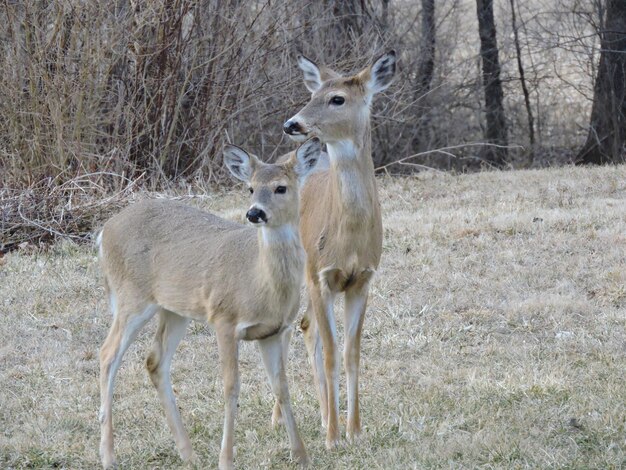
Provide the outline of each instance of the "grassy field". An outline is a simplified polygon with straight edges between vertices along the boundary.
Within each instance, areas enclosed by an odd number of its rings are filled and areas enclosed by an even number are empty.
[[[362,383],[362,417],[366,431],[362,442],[327,453],[319,423],[317,404],[301,335],[294,335],[289,375],[296,417],[315,468],[626,468],[626,166],[599,168],[567,168],[536,171],[492,172],[459,176],[428,172],[412,178],[380,179],[385,231],[383,262],[375,280],[364,329]],[[111,322],[93,249],[64,243],[43,254],[11,254],[0,261],[0,468],[95,468],[98,464],[98,349]],[[118,377],[114,405],[117,455],[121,468],[175,468],[181,465],[158,400],[144,367],[144,356],[154,328],[152,323],[128,352]],[[221,386],[215,339],[208,325],[194,324],[180,346],[173,365],[173,378],[182,414],[204,467],[216,466],[223,418]],[[286,433],[269,428],[273,400],[254,344],[243,344],[241,354],[242,382],[236,432],[237,468],[291,468]],[[192,199],[191,203],[236,218],[246,207],[244,190],[233,193]]]

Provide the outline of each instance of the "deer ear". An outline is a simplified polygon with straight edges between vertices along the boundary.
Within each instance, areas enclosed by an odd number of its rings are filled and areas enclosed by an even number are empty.
[[[297,59],[299,68],[303,71],[304,75],[304,82],[307,89],[312,93],[318,90],[322,85],[322,79],[320,69],[313,61],[301,55]]]
[[[233,176],[242,181],[249,182],[256,164],[256,158],[239,147],[232,145],[226,145],[223,150],[223,157],[226,165]]]
[[[387,89],[392,82],[396,71],[396,54],[394,50],[391,50],[375,60],[373,64],[362,72],[361,72],[366,80],[366,85],[371,94],[378,93]]]
[[[316,165],[321,155],[322,147],[320,140],[316,137],[313,138],[309,139],[299,146],[295,153],[295,171],[300,179],[304,178]]]

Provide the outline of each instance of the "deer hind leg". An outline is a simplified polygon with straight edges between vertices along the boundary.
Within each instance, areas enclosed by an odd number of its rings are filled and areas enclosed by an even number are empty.
[[[357,286],[346,291],[345,298],[345,307],[344,318],[345,324],[344,363],[347,384],[348,414],[346,434],[348,441],[352,442],[358,438],[361,431],[361,427],[359,409],[359,401],[358,386],[360,359],[360,347],[362,328],[366,309],[368,294],[368,283],[363,285]]]
[[[284,332],[259,341],[258,344],[271,387],[273,392],[276,397],[280,407],[289,439],[291,448],[292,458],[302,465],[307,465],[309,462],[308,456],[298,431],[295,419],[293,415],[287,382],[284,353],[284,336],[291,336],[290,328]]]
[[[219,461],[219,470],[232,470],[233,466],[234,424],[237,408],[239,389],[238,356],[238,344],[233,326],[224,324],[216,324],[216,333],[224,387],[225,413],[223,433]]]
[[[322,342],[317,323],[314,309],[311,300],[309,300],[307,308],[300,324],[304,335],[304,339],[310,363],[312,367],[314,379],[318,393],[322,426],[323,428],[327,428],[328,418],[327,384],[322,353]],[[310,291],[316,287],[310,287]]]
[[[330,449],[335,448],[339,442],[339,425],[338,421],[339,409],[339,381],[338,377],[339,365],[336,348],[336,324],[334,310],[335,293],[329,287],[323,288],[319,287],[327,283],[326,279],[320,279],[320,283],[311,287],[309,292],[323,346],[323,362],[326,385],[327,418],[326,447]]]
[[[282,347],[282,353],[283,367],[287,370],[287,362],[290,342],[292,337],[293,329],[289,328],[284,331],[281,337]],[[271,423],[273,428],[276,428],[282,424],[284,424],[284,420],[282,414],[279,400],[277,397],[273,410]]]
[[[147,356],[146,365],[152,382],[156,389],[167,418],[167,421],[182,459],[186,461],[194,462],[197,460],[192,448],[190,440],[183,424],[179,410],[176,404],[171,382],[171,361],[178,345],[184,336],[190,320],[162,308],[159,312],[159,323],[151,350]]]
[[[115,466],[113,439],[112,410],[112,402],[115,377],[121,363],[124,354],[137,335],[141,328],[150,320],[157,310],[156,306],[151,304],[137,305],[125,305],[122,301],[117,302],[112,294],[111,299],[112,303],[111,309],[114,313],[114,319],[108,334],[100,350],[100,381],[101,403],[99,419],[101,426],[100,456],[103,467],[108,468]]]

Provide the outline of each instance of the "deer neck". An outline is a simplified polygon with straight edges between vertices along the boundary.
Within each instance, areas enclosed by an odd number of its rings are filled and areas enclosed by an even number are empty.
[[[259,249],[258,268],[262,277],[268,285],[284,288],[291,287],[295,281],[299,287],[302,276],[305,255],[302,246],[297,223],[287,224],[277,227],[261,227],[258,231],[258,245]]]
[[[334,206],[339,206],[343,217],[350,218],[350,214],[360,218],[365,214],[372,214],[374,206],[378,203],[374,172],[374,167],[371,154],[371,133],[368,121],[362,131],[350,138],[343,140],[328,142],[327,146],[330,163],[331,195],[334,200]]]

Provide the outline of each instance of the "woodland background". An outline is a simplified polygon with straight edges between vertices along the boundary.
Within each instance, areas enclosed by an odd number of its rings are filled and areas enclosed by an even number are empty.
[[[230,183],[220,158],[224,142],[233,142],[269,160],[294,147],[281,133],[282,123],[309,99],[294,58],[300,53],[343,72],[357,71],[383,51],[394,47],[400,56],[397,81],[386,94],[374,101],[373,150],[376,168],[393,174],[433,168],[458,172],[477,169],[542,167],[572,163],[620,162],[625,160],[626,2],[618,0],[420,0],[323,0],[315,2],[215,0],[96,0],[22,1],[6,0],[0,6],[0,204],[2,213],[0,251],[22,242],[70,233],[81,239],[89,229],[101,202],[136,189],[193,188]]]

